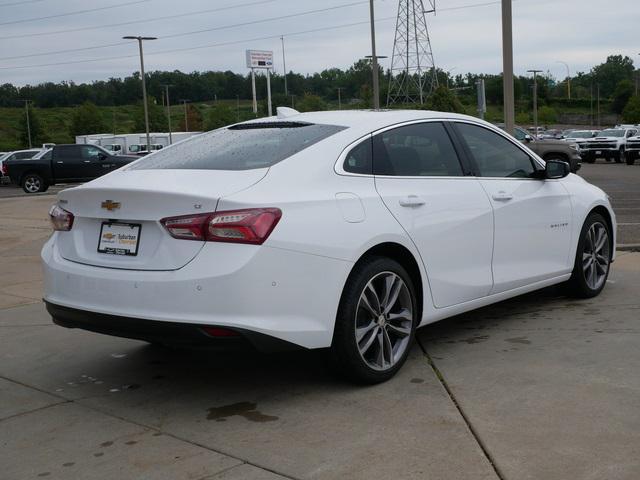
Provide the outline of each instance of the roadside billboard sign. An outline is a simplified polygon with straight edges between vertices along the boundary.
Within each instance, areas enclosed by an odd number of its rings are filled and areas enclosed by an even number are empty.
[[[254,69],[273,69],[273,51],[253,50],[246,50],[246,58],[247,68]]]

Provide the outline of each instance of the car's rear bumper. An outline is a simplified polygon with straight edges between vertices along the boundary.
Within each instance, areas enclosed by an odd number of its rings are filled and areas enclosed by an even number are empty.
[[[337,308],[344,284],[352,266],[350,262],[271,247],[211,243],[206,245],[194,260],[179,270],[169,271],[144,271],[97,267],[73,262],[62,258],[56,244],[56,234],[43,247],[42,255],[44,270],[44,300],[49,304],[83,312],[87,316],[94,314],[165,323],[221,327],[264,335],[307,348],[323,348],[331,345]]]
[[[254,332],[237,328],[224,330],[225,334],[208,333],[203,325],[140,319],[98,313],[64,307],[45,301],[47,310],[56,324],[68,328],[76,328],[112,336],[141,340],[149,342],[173,346],[200,347],[222,350],[231,350],[254,349],[265,352],[283,351],[299,348],[297,345],[272,337]]]

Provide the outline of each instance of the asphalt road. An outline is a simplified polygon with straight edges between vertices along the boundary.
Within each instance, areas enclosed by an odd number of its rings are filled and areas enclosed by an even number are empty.
[[[596,164],[583,164],[579,174],[588,181],[600,187],[611,197],[611,201],[615,211],[618,223],[618,245],[632,245],[640,247],[640,164],[629,166],[625,164],[607,163],[600,159]]]

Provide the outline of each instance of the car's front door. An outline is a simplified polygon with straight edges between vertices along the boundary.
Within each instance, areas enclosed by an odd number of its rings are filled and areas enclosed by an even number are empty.
[[[492,288],[491,262],[493,242],[493,215],[491,205],[479,181],[467,175],[445,127],[442,122],[423,122],[392,128],[373,136],[373,167],[376,187],[386,206],[409,235],[419,251],[426,270],[434,304],[438,309],[487,296]]]
[[[572,261],[569,257],[572,226],[572,210],[570,198],[561,180],[545,180],[536,178],[535,171],[539,169],[529,154],[517,144],[503,135],[483,126],[460,122],[454,124],[457,132],[465,145],[468,155],[475,165],[476,173],[493,206],[495,227],[493,262],[494,294],[561,275],[571,270]]]

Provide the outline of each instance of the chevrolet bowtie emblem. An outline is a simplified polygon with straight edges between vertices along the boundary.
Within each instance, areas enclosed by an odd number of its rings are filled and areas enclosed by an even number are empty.
[[[121,204],[119,202],[115,202],[111,200],[107,200],[101,203],[101,208],[106,209],[109,211],[112,211],[120,208]]]

